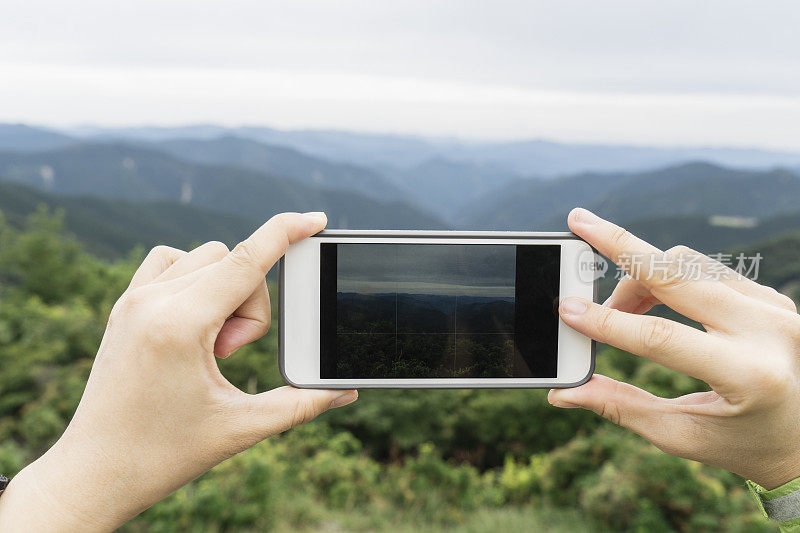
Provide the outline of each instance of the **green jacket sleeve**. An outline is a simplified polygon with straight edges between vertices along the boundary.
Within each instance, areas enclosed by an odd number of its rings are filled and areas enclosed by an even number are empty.
[[[764,516],[778,523],[781,533],[800,533],[800,477],[772,490],[768,490],[751,481],[747,480],[747,485],[755,498],[758,506]]]

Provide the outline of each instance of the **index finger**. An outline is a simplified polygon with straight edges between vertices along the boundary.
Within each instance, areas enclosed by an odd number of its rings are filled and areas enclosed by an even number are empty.
[[[249,237],[240,243],[189,288],[194,292],[198,292],[206,299],[214,303],[208,307],[217,315],[228,317],[264,282],[264,278],[269,270],[286,251],[289,245],[300,241],[321,231],[327,223],[326,214],[319,212],[310,213],[284,213],[273,216]]]
[[[679,258],[666,254],[659,249],[618,226],[595,215],[589,211],[578,208],[571,211],[568,221],[570,228],[635,279],[644,284],[658,300],[691,319],[712,327],[725,329],[737,326],[748,313],[741,310],[748,309],[749,298],[720,282],[700,276],[700,279],[693,279],[692,272],[686,270],[689,265],[682,264]]]

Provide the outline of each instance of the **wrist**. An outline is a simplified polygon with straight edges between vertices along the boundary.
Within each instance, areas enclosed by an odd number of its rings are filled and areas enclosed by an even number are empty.
[[[55,497],[48,491],[37,462],[33,462],[15,476],[8,485],[0,500],[0,531],[101,531],[100,527],[92,527],[90,521],[92,517],[82,517],[60,499]],[[75,483],[74,492],[80,491],[80,483]],[[53,479],[59,478],[59,472],[53,472]]]
[[[43,455],[20,472],[11,482],[0,500],[0,531],[76,531],[97,532],[113,530],[142,510],[136,506],[136,500],[132,492],[128,493],[127,480],[123,473],[118,470],[107,457],[102,457],[85,446],[76,447],[63,437]]]
[[[766,490],[772,490],[796,479],[800,477],[800,458],[793,457],[782,461],[778,460],[772,460],[761,468],[744,476],[761,487]]]

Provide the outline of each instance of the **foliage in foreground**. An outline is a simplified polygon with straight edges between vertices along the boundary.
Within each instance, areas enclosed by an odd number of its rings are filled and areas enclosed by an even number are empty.
[[[667,456],[635,436],[603,422],[590,413],[550,409],[542,391],[467,391],[364,391],[357,404],[326,414],[317,421],[268,440],[223,464],[139,516],[124,528],[129,531],[247,531],[321,529],[416,531],[449,530],[471,531],[541,529],[552,531],[745,531],[774,530],[759,517],[740,479],[723,471]],[[25,232],[14,231],[0,221],[0,472],[14,474],[57,439],[77,406],[111,305],[123,289],[140,257],[111,264],[93,258],[61,233],[57,218],[41,213],[32,217]],[[701,389],[703,384],[615,350],[605,349],[598,363],[601,372],[631,381],[657,394],[674,395]],[[269,336],[221,363],[222,372],[235,384],[253,393],[282,383],[276,369],[275,336]]]

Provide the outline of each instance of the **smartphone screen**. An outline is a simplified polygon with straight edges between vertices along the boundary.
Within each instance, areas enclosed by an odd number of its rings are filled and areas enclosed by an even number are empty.
[[[557,304],[559,295],[561,246],[550,244],[513,245],[479,244],[366,244],[320,243],[320,377],[324,379],[461,378],[555,378],[557,374],[558,328]]]

